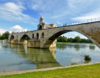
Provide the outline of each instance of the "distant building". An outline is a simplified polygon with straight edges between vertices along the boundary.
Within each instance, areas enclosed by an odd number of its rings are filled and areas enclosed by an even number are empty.
[[[44,19],[42,16],[40,19],[40,22],[38,26],[38,30],[47,29],[53,28],[58,26],[55,24],[45,24]]]

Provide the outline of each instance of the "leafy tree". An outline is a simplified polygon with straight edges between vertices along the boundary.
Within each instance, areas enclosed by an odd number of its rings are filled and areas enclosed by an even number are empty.
[[[73,38],[69,38],[68,37],[67,42],[73,42]]]
[[[9,34],[8,30],[7,32],[3,33],[0,37],[1,40],[6,39],[8,39],[9,35]]]
[[[67,38],[63,36],[59,36],[57,39],[58,42],[67,42]]]
[[[63,36],[59,36],[57,39],[58,42],[66,42],[79,43],[92,43],[92,41],[88,39],[82,39],[78,36],[77,36],[74,38],[67,38]]]
[[[82,39],[78,36],[77,36],[73,39],[73,42],[77,43],[75,42],[80,42],[81,40]]]

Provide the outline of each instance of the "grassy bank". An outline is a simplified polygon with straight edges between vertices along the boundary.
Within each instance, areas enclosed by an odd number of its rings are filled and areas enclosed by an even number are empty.
[[[34,72],[22,74],[16,75],[2,76],[0,76],[0,78],[100,78],[100,64],[96,64],[92,65],[82,66],[67,68],[58,69],[54,70],[44,71]]]

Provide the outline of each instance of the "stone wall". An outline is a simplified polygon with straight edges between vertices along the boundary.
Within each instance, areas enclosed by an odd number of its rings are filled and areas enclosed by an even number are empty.
[[[49,29],[39,30],[26,32],[16,33],[12,33],[9,37],[9,41],[12,34],[13,36],[14,34],[14,38],[13,40],[17,40],[19,43],[24,34],[28,35],[30,38],[30,40],[28,42],[28,47],[32,47],[43,48],[47,48],[56,47],[56,38],[61,35],[68,32],[73,31],[79,32],[80,33],[84,35],[90,39],[90,41],[91,39],[93,43],[100,47],[100,22],[94,22],[90,23],[78,24],[69,26],[57,27]],[[38,33],[38,38],[37,36]],[[43,36],[41,35],[44,34]],[[34,38],[33,36],[34,34]],[[10,41],[12,42],[14,41]]]

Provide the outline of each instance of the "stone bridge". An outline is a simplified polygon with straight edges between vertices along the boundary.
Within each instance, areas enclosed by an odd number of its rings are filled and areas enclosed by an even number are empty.
[[[42,16],[40,19],[40,24],[38,26],[38,30],[32,31],[23,32],[15,33],[10,34],[9,39],[10,43],[16,44],[20,44],[27,43],[28,47],[39,48],[51,48],[56,47],[56,41],[57,37],[63,34],[71,31],[75,31],[80,33],[87,37],[89,39],[95,44],[99,47],[100,47],[100,21],[86,23],[80,24],[71,25],[59,27],[56,27],[56,24],[45,24]]]

